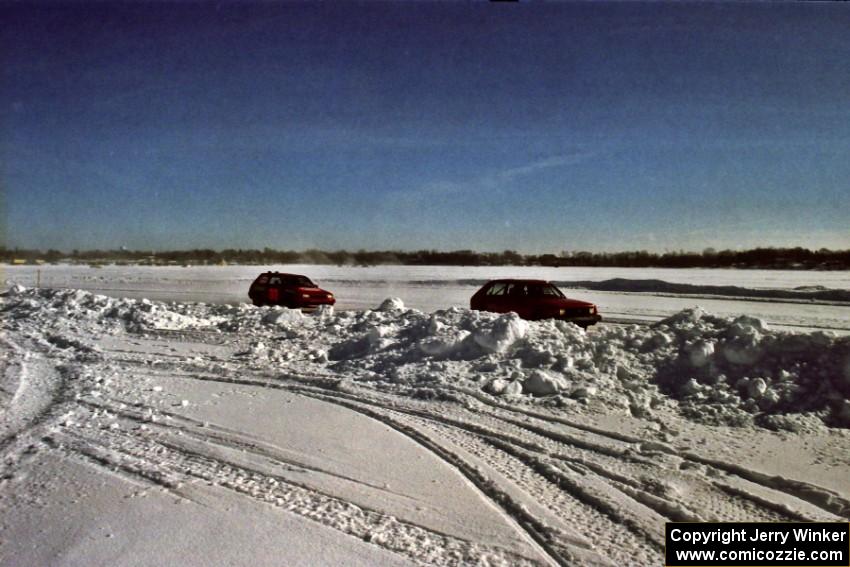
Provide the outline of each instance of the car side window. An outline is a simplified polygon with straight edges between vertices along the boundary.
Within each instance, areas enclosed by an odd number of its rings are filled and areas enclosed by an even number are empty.
[[[559,289],[553,285],[546,285],[543,290],[544,294],[562,298],[565,297]]]
[[[506,284],[502,283],[493,284],[487,291],[485,295],[498,296],[505,295],[506,291]]]
[[[267,284],[269,279],[268,276],[260,276],[257,280],[256,284]]]
[[[271,285],[280,285],[281,283],[281,278],[276,276],[274,276],[270,278],[269,283]]]

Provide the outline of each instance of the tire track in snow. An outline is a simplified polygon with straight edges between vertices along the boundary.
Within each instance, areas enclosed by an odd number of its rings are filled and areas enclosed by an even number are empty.
[[[74,407],[73,397],[79,386],[73,383],[82,368],[77,364],[60,359],[50,360],[37,345],[32,348],[22,346],[3,337],[0,341],[11,355],[11,365],[7,363],[6,372],[10,366],[17,368],[17,386],[13,395],[4,409],[0,424],[0,471],[4,476],[19,461],[21,456],[32,444],[37,443],[50,424]]]
[[[655,453],[672,456],[683,462],[688,460],[689,455],[681,455],[666,445],[656,442],[626,441],[621,434],[605,435],[596,428],[581,428],[576,432],[551,431],[545,428],[553,424],[541,418],[542,425],[532,425],[513,418],[506,418],[478,412],[481,417],[493,417],[498,422],[489,428],[480,422],[472,424],[419,410],[401,409],[394,405],[392,409],[432,419],[482,435],[503,440],[536,452],[548,452],[551,456],[569,462],[577,459],[558,452],[557,448],[543,448],[550,440],[561,446],[568,446],[598,454],[595,459],[609,458],[595,465],[584,452],[578,456],[581,465],[592,469],[597,474],[618,482],[623,480],[609,471],[624,463],[655,467]],[[813,521],[836,520],[836,516],[828,510],[804,505],[810,501],[802,499],[802,509],[791,508],[783,501],[789,497],[801,501],[797,494],[779,491],[771,496],[770,491],[775,489],[772,485],[761,486],[763,494],[755,495],[744,489],[731,489],[728,483],[702,477],[702,492],[712,492],[702,504],[685,504],[685,500],[690,502],[696,494],[690,492],[687,497],[671,501],[667,498],[659,498],[645,488],[644,484],[633,481],[622,491],[643,505],[651,507],[671,520],[700,518],[691,508],[717,509],[709,518],[714,519],[725,518],[731,520],[756,516],[765,521],[786,521],[803,518]],[[371,403],[367,398],[333,392],[333,396],[343,396],[356,402]],[[710,476],[725,475],[726,471],[705,466]],[[604,436],[604,442],[598,442],[588,438],[587,433]],[[523,431],[514,436],[506,433],[512,427]],[[648,473],[651,478],[656,478],[660,471],[656,468]],[[544,437],[536,441],[529,439],[529,435]],[[566,425],[563,420],[555,420],[556,424]],[[719,498],[718,489],[724,494],[726,498]],[[815,486],[814,493],[820,494]],[[727,504],[734,504],[731,510]],[[528,416],[529,412],[519,412]]]
[[[546,557],[559,564],[566,564],[563,558],[547,546],[544,526],[539,526],[536,518],[529,515],[490,483],[489,479],[483,478],[454,455],[450,454],[421,434],[385,417],[373,408],[364,406],[353,401],[327,396],[328,389],[324,388],[305,387],[299,384],[286,384],[278,382],[270,382],[269,377],[259,378],[236,378],[214,375],[185,374],[176,376],[170,373],[169,376],[181,378],[280,389],[297,393],[346,407],[377,420],[398,431],[427,449],[456,469],[484,494],[496,507],[504,512],[507,519],[522,533],[528,534],[531,539],[540,548],[541,556]],[[594,560],[600,564],[609,564],[603,557],[598,557]],[[323,381],[325,386],[339,384],[337,379],[329,383]],[[587,559],[585,550],[577,550],[578,554]],[[147,371],[153,371],[151,367],[146,367]],[[166,369],[157,367],[157,371]]]
[[[422,440],[422,435],[408,425],[404,425],[404,419],[411,416],[440,422],[445,426],[449,426],[464,430],[471,430],[470,434],[482,438],[496,438],[500,433],[489,429],[477,427],[473,424],[453,421],[446,425],[445,419],[426,412],[393,406],[389,409],[383,404],[340,392],[331,392],[325,388],[284,384],[244,378],[236,379],[227,378],[223,381],[229,383],[237,382],[262,387],[272,387],[294,392],[328,402],[339,404],[369,416],[382,422],[419,442],[445,460],[448,458],[450,463],[454,465],[475,484],[492,484],[490,479],[483,478],[475,472],[469,472],[475,467],[459,463],[460,459],[456,456],[445,456],[447,449],[441,448],[431,439]],[[538,532],[548,532],[548,527],[541,530],[535,527],[537,519],[522,511],[518,512],[519,507],[503,494],[499,493],[493,486],[485,488],[489,493],[488,497],[502,508],[506,507],[504,502],[511,502],[512,506],[508,506],[508,515],[519,515],[515,520],[532,526],[536,537],[541,537]],[[622,545],[622,529],[619,521],[623,518],[615,517],[611,530],[620,540],[618,545]],[[543,451],[540,446],[526,442],[519,438],[510,440],[516,445],[522,446],[538,452]],[[206,380],[221,381],[219,376],[200,377],[196,375],[185,377]],[[597,516],[585,508],[583,513],[576,516],[590,515]],[[385,411],[393,411],[397,414],[394,418],[387,415]],[[582,549],[581,554],[584,560],[591,560]],[[593,498],[585,498],[586,502],[594,503]],[[574,555],[578,552],[574,549],[567,556]],[[600,557],[594,561],[605,563]],[[660,550],[660,544],[655,540],[656,547]],[[645,533],[639,539],[645,539]],[[570,545],[576,543],[570,540]]]
[[[570,420],[496,402],[479,393],[472,394],[467,390],[456,388],[457,395],[475,400],[476,404],[466,404],[468,408],[483,404],[495,410],[538,420],[548,427],[556,423],[574,431],[565,437],[563,432],[542,432],[545,437],[624,460],[648,459],[654,453],[665,453],[690,463],[704,467],[715,476],[734,475],[762,488],[762,494],[755,495],[745,488],[729,488],[725,482],[717,481],[716,486],[736,502],[749,499],[745,507],[748,514],[765,507],[771,510],[765,518],[781,517],[787,519],[806,518],[816,520],[850,517],[850,501],[827,489],[801,481],[772,477],[744,467],[714,459],[708,459],[687,451],[679,451],[665,444],[577,423]],[[286,377],[301,384],[302,392],[315,391],[364,403],[373,403],[379,407],[387,402],[371,402],[371,398],[376,392],[349,394],[337,388],[345,380],[336,375],[308,376],[289,373]],[[294,390],[298,387],[280,382],[280,375],[259,370],[246,371],[257,378],[235,378],[217,374],[205,374],[204,379],[241,384]],[[194,368],[192,364],[178,364],[170,361],[157,364],[159,368],[198,372],[201,368]],[[813,505],[789,507],[786,501],[790,498]],[[148,367],[138,360],[127,358],[124,362]],[[524,423],[514,418],[508,418],[515,426],[525,427]],[[532,433],[541,433],[541,428],[536,426],[526,430]],[[428,417],[427,410],[408,409],[409,412],[422,411],[421,415]],[[528,445],[527,441],[517,438],[515,443]],[[472,425],[482,434],[492,433]],[[644,498],[648,503],[654,499]]]
[[[587,457],[573,458],[553,451],[532,440],[523,439],[519,436],[507,434],[503,429],[486,427],[480,424],[472,424],[463,420],[447,418],[444,414],[430,414],[426,412],[410,410],[406,408],[393,407],[384,409],[407,418],[413,418],[429,423],[434,429],[443,433],[450,431],[460,431],[472,438],[489,444],[521,462],[528,467],[542,474],[550,465],[547,461],[557,459],[576,464],[572,465],[582,467],[587,461]],[[590,494],[585,487],[575,484],[571,487],[573,492],[581,501],[597,510],[601,510],[611,515],[617,524],[630,524],[629,519],[616,514],[610,514],[614,508],[606,504],[604,500]],[[644,529],[641,535],[656,544],[660,545],[656,530]],[[562,479],[556,476],[543,474],[556,485],[567,485]],[[587,449],[584,443],[578,443],[579,449]],[[608,449],[602,451],[604,456],[610,456]],[[613,453],[618,457],[626,457],[621,453]],[[363,400],[353,400],[352,403],[357,403]],[[591,471],[584,469],[583,475]]]
[[[337,375],[306,376],[302,375],[282,376],[258,364],[224,364],[215,366],[167,361],[151,366],[125,359],[127,364],[137,364],[147,371],[166,372],[170,369],[180,377],[287,390],[303,394],[343,400],[346,404],[364,404],[374,412],[395,411],[398,419],[429,420],[462,430],[473,437],[505,443],[503,453],[528,452],[523,467],[548,472],[550,484],[564,483],[569,486],[569,476],[577,476],[586,488],[592,477],[598,491],[616,502],[622,497],[633,502],[627,508],[650,510],[664,518],[687,519],[692,511],[679,504],[693,501],[695,510],[723,510],[720,518],[753,520],[822,519],[817,510],[834,515],[820,505],[841,510],[841,503],[824,497],[819,488],[807,483],[785,486],[782,481],[762,478],[752,471],[729,468],[719,461],[706,462],[700,457],[664,444],[581,424],[522,408],[493,406],[484,394],[474,395],[457,389],[458,404],[472,415],[471,420],[460,420],[439,413],[443,409],[379,391],[364,391]],[[653,491],[639,475],[610,466],[628,463],[636,467],[648,466],[664,456],[680,463],[696,476],[699,486],[686,486],[688,492],[671,501],[669,493]],[[787,499],[800,501],[799,495],[806,492],[808,486],[811,497],[817,504],[803,510],[797,502],[788,506]],[[547,453],[555,462],[550,469],[540,463]],[[568,556],[553,544],[553,554]],[[592,501],[588,509],[600,503]],[[464,399],[475,400],[467,404]]]
[[[841,518],[850,518],[850,501],[831,490],[802,481],[764,474],[741,465],[704,457],[690,451],[677,450],[667,444],[654,441],[646,441],[636,437],[580,424],[573,421],[495,402],[487,399],[484,395],[457,388],[458,393],[465,394],[486,405],[509,415],[516,414],[539,421],[542,425],[536,426],[511,417],[496,417],[502,421],[555,440],[636,461],[636,455],[663,453],[694,464],[702,465],[715,472],[731,474],[762,488],[780,493],[808,503],[820,509],[820,513],[810,508],[806,511],[790,509],[785,503],[768,500],[767,495],[756,495],[741,488],[736,489],[718,481],[714,481],[721,489],[773,509],[791,518],[812,521],[829,521]],[[598,435],[613,441],[623,442],[620,449],[609,447],[607,442],[592,441],[592,435]],[[546,428],[556,425],[578,431],[566,434]],[[591,434],[591,440],[584,437],[583,432]]]
[[[660,550],[662,542],[657,528],[666,518],[651,517],[650,521],[641,518],[646,515],[646,508],[652,508],[651,504],[667,513],[674,509],[675,514],[670,514],[672,519],[695,518],[684,507],[667,502],[662,505],[657,503],[660,499],[642,491],[628,490],[621,494],[612,494],[610,490],[618,488],[609,482],[596,480],[596,489],[588,486],[589,482],[568,482],[563,473],[553,473],[552,465],[541,460],[536,454],[547,453],[539,445],[505,435],[503,431],[492,430],[448,419],[441,415],[434,415],[408,409],[402,409],[394,405],[390,411],[404,415],[408,417],[413,416],[466,432],[488,442],[514,457],[518,457],[523,464],[539,471],[549,471],[548,478],[560,487],[569,487],[586,505],[611,517],[614,522],[619,547],[622,545],[622,525],[635,527],[639,537],[648,540]],[[573,459],[562,455],[548,454],[554,457],[579,463],[579,467],[586,465],[586,461]],[[346,396],[351,404],[368,403],[361,399]],[[607,447],[602,453],[607,456],[613,454]],[[624,496],[626,501],[633,500],[632,504],[621,505]],[[624,453],[613,452],[616,457],[626,457]],[[320,398],[331,400],[327,396],[316,393]],[[591,471],[586,469],[580,473],[587,476]],[[310,391],[298,389],[299,392],[310,395]],[[372,404],[382,408],[380,403]],[[629,512],[630,508],[638,511]],[[578,443],[584,447],[586,443]]]
[[[754,511],[760,514],[763,521],[833,521],[842,518],[843,505],[840,496],[830,491],[800,481],[789,481],[786,486],[783,479],[768,478],[764,475],[737,465],[731,465],[718,460],[704,458],[689,452],[678,451],[666,444],[653,441],[648,442],[635,439],[622,448],[618,463],[651,464],[653,460],[645,458],[651,455],[668,456],[679,460],[678,469],[684,469],[690,464],[702,464],[708,475],[704,480],[724,492],[748,512],[741,517],[750,517]],[[534,425],[512,418],[500,418],[504,422],[559,442],[595,449],[595,445],[582,436],[576,444],[575,432],[553,431],[549,428],[574,427],[563,420],[549,420],[542,416],[536,417],[540,425]],[[688,508],[711,510],[698,502],[688,505],[681,500],[674,502],[658,499],[645,490],[635,494],[638,499],[674,520],[691,521],[700,517]],[[623,482],[623,478],[617,478],[608,467],[602,468],[596,467],[595,472],[614,481]],[[790,496],[797,502],[796,508],[791,508],[785,500]],[[589,431],[595,434],[601,433],[596,429],[582,428],[578,432]],[[606,448],[602,452],[617,456],[616,452]],[[715,513],[707,518],[719,519],[724,516]],[[633,489],[643,487],[625,482]],[[584,466],[593,467],[592,462],[584,462]],[[518,412],[529,417],[530,412]],[[829,500],[829,494],[839,500]],[[618,436],[611,439],[621,439],[625,436]],[[753,510],[754,503],[760,510]],[[687,500],[693,501],[692,493]],[[717,477],[728,477],[724,481]]]
[[[673,500],[661,498],[647,491],[641,482],[608,472],[607,468],[615,463],[595,464],[586,457],[575,458],[554,452],[529,451],[524,447],[513,443],[502,435],[475,435],[479,439],[501,449],[505,453],[514,457],[555,485],[567,490],[591,509],[586,511],[601,511],[613,520],[614,544],[608,553],[615,554],[623,542],[622,526],[631,527],[639,539],[644,539],[659,550],[663,542],[658,527],[668,519],[686,521],[694,521],[700,518],[682,503],[682,499]],[[761,519],[775,521],[789,517],[771,514]],[[555,459],[563,461],[566,466],[559,466]],[[446,425],[440,420],[432,420],[437,424]],[[476,453],[480,455],[484,452],[479,448]],[[659,469],[648,472],[658,474]],[[539,494],[535,500],[543,501]],[[457,428],[467,434],[472,432]],[[722,495],[715,490],[715,496]]]
[[[287,455],[281,448],[244,433],[186,417],[160,408],[139,403],[131,403],[118,400],[103,400],[96,402],[89,400],[80,400],[83,404],[93,409],[102,410],[147,426],[151,429],[163,432],[176,431],[182,439],[190,438],[199,443],[203,443],[251,453],[268,459],[283,467],[287,467],[294,472],[310,472],[330,476],[374,490],[389,493],[401,498],[410,499],[410,497],[379,485],[373,484],[317,466],[305,463],[303,459],[296,459]],[[168,423],[150,421],[147,417],[151,411],[167,416]]]
[[[653,441],[645,442],[637,438],[581,425],[576,433],[579,437],[558,432],[548,432],[543,435],[550,440],[576,446],[624,461],[642,461],[646,464],[652,464],[651,453],[666,453],[683,460],[702,465],[720,475],[728,473],[737,474],[769,490],[778,490],[773,498],[767,493],[749,498],[750,492],[742,489],[730,490],[724,483],[717,481],[715,486],[725,494],[724,499],[712,494],[706,504],[720,512],[710,517],[746,518],[759,517],[765,521],[786,520],[801,518],[816,519],[835,519],[835,513],[818,505],[822,500],[841,510],[841,497],[836,495],[837,501],[819,497],[831,491],[800,481],[792,481],[807,489],[815,503],[803,498],[804,502],[814,503],[817,509],[807,507],[803,510],[787,507],[786,499],[800,500],[797,491],[787,492],[776,489],[774,482],[762,485],[756,481],[765,475],[713,460],[709,462],[699,456],[688,453],[681,454],[667,445]],[[235,378],[214,374],[205,375],[202,379],[266,387],[279,388],[304,394],[316,393],[383,408],[387,402],[372,400],[376,392],[351,394],[337,389],[343,380],[334,376],[311,377],[301,376],[286,376],[299,383],[289,384],[280,381],[280,376],[259,372],[256,378]],[[449,420],[448,424],[466,428],[477,434],[506,437],[503,424],[496,428],[487,428],[480,425]],[[390,408],[431,419],[446,420],[445,416],[432,414],[427,411],[402,406],[411,400],[400,399],[390,404]],[[514,435],[511,440],[519,446],[538,451],[543,451],[541,444]],[[650,496],[638,495],[638,500],[646,505],[653,501],[660,512],[667,505]],[[520,410],[521,415],[536,418],[549,425],[545,416],[526,410]],[[688,517],[689,511],[680,504],[673,504],[680,517]],[[593,442],[586,438],[588,434],[601,436],[605,441]],[[571,427],[575,425],[568,420],[554,419],[555,423]],[[730,503],[735,504],[736,513],[730,515],[724,508]],[[525,429],[525,424],[512,418],[512,425]],[[527,431],[532,434],[539,434],[541,428],[536,426]],[[672,520],[676,514],[670,514]]]
[[[568,485],[545,468],[555,466],[545,454],[531,451],[495,436],[481,435],[440,422],[402,413],[400,419],[411,422],[411,426],[432,429],[439,438],[464,450],[475,459],[483,461],[507,482],[514,485],[526,495],[526,499],[538,503],[559,519],[563,530],[577,529],[575,534],[567,534],[566,539],[572,542],[577,538],[588,546],[619,564],[632,560],[643,551],[643,562],[654,562],[660,552],[660,545],[656,531],[648,522],[630,522],[630,514],[608,505],[608,501],[593,493],[585,480]],[[579,534],[593,534],[593,544],[588,540]],[[660,523],[664,520],[656,517]]]
[[[520,511],[519,516],[523,523],[517,523],[516,510],[505,511],[505,502],[511,502],[499,493],[494,499],[492,494],[493,488],[487,491],[481,489],[489,482],[473,473],[454,456],[448,454],[418,433],[411,434],[411,430],[385,418],[383,420],[379,413],[347,401],[323,395],[326,390],[318,390],[308,389],[298,385],[289,385],[254,379],[236,379],[211,376],[184,375],[182,378],[248,385],[265,388],[267,387],[285,390],[346,407],[379,421],[401,433],[424,447],[457,470],[482,492],[484,496],[505,513],[506,519],[515,526],[520,533],[530,533],[531,541],[538,545],[542,557],[548,557],[558,564],[565,564],[560,556],[545,547],[545,538],[538,531],[535,518],[528,516]],[[600,564],[608,564],[601,557],[597,559]]]
[[[387,413],[373,407],[331,396],[300,391],[302,394],[345,407],[379,421],[412,439],[456,469],[474,485],[510,519],[513,524],[526,533],[536,542],[544,554],[560,565],[570,565],[569,554],[565,557],[561,550],[575,548],[575,541],[561,543],[553,540],[556,535],[551,528],[529,513],[526,508],[513,499],[475,466],[422,431]],[[580,549],[576,549],[572,552],[582,555],[584,560],[606,564],[610,563],[600,556],[594,558],[590,557]]]
[[[425,564],[432,565],[480,564],[485,565],[535,565],[535,561],[499,548],[488,547],[429,530],[293,482],[274,473],[247,466],[221,456],[213,456],[159,439],[145,438],[120,429],[85,431],[66,431],[54,434],[50,439],[53,445],[88,462],[152,482],[180,496],[191,499],[191,485],[200,482],[212,483],[302,516]]]

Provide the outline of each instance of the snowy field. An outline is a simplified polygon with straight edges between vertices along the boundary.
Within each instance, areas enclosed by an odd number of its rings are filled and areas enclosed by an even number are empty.
[[[850,271],[782,271],[760,270],[595,268],[396,266],[355,267],[318,265],[173,267],[105,266],[99,269],[86,266],[0,266],[0,281],[13,282],[29,287],[35,286],[80,289],[111,296],[164,301],[193,301],[234,304],[248,301],[247,289],[257,274],[266,269],[306,274],[323,287],[335,293],[339,310],[372,308],[387,297],[401,297],[408,307],[430,312],[451,307],[468,307],[471,295],[487,280],[501,277],[524,277],[550,280],[559,284],[568,295],[597,303],[606,321],[629,322],[657,321],[681,310],[698,306],[714,314],[726,316],[752,315],[781,328],[806,330],[825,329],[850,334]]]
[[[850,520],[850,307],[841,294],[850,288],[850,273],[836,272],[290,266],[279,268],[307,274],[339,297],[338,307],[311,314],[245,304],[247,288],[259,267],[175,268],[42,266],[5,268],[0,317],[0,565],[661,565],[665,521]],[[575,325],[469,311],[467,298],[485,279],[509,275],[578,283],[567,295],[596,301],[609,321],[585,333]]]

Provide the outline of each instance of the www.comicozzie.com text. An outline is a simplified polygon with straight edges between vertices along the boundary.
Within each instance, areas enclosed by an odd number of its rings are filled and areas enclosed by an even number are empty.
[[[734,542],[776,542],[786,544],[791,533],[797,542],[835,542],[846,541],[847,532],[838,532],[827,530],[815,530],[808,528],[797,528],[790,532],[783,530],[774,530],[757,528],[752,530],[746,528],[732,529],[719,529],[708,532],[691,532],[675,528],[670,531],[670,537],[672,541],[684,541],[695,544],[706,543],[721,543],[725,545]]]

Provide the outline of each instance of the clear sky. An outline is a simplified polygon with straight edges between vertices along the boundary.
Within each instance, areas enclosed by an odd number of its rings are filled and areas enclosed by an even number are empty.
[[[215,248],[475,249],[532,252],[740,248],[774,246],[850,248],[850,5],[842,3],[393,3],[212,3],[0,5],[0,157],[5,246],[69,249],[128,247],[132,249]]]

